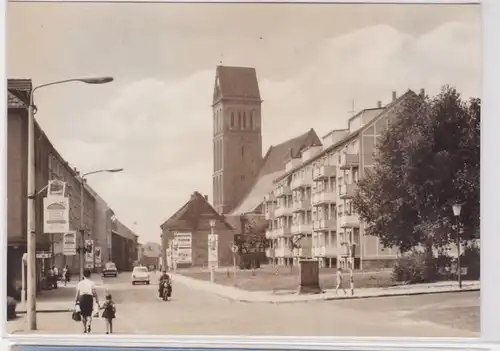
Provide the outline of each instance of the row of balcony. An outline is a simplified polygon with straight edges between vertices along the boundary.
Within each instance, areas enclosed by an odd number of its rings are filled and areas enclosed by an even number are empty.
[[[266,249],[266,256],[269,258],[279,258],[302,257],[326,257],[349,256],[349,251],[346,245],[338,247],[334,246],[311,247],[290,249],[291,248],[270,248]]]
[[[337,203],[336,194],[335,192],[330,191],[328,192],[322,192],[314,193],[311,198],[292,202],[291,206],[281,206],[275,209],[271,206],[266,207],[265,218],[269,220],[279,217],[286,216],[291,216],[295,212],[309,211],[314,205],[314,207]],[[347,184],[341,188],[339,195],[340,199],[350,199],[354,197],[357,191],[357,184]]]
[[[360,228],[360,218],[356,215],[343,215],[336,218],[318,220],[307,224],[294,224],[290,226],[287,226],[274,229],[268,229],[266,232],[266,238],[270,239],[274,238],[290,236],[301,234],[306,234],[314,232],[332,231],[336,231],[338,226],[341,228]]]

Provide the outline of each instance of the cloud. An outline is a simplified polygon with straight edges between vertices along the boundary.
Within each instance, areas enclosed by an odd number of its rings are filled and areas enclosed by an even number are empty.
[[[159,225],[188,200],[191,192],[195,190],[212,196],[212,114],[210,105],[215,71],[215,67],[211,70],[201,70],[183,78],[162,79],[151,77],[136,81],[122,88],[104,107],[86,113],[85,117],[75,121],[78,134],[71,134],[70,139],[57,141],[63,155],[69,155],[74,164],[83,165],[85,171],[99,168],[122,167],[126,170],[120,174],[98,176],[88,181],[109,203],[127,225],[138,221],[139,234],[147,240],[158,239]],[[388,104],[393,89],[401,94],[409,88],[415,89],[424,88],[430,93],[436,93],[444,83],[454,85],[467,96],[479,94],[480,80],[480,26],[457,23],[446,23],[421,36],[408,35],[386,25],[368,27],[339,36],[315,41],[308,44],[315,55],[295,68],[285,79],[273,80],[259,74],[263,106],[263,131],[265,147],[302,133],[314,126],[320,136],[334,128],[345,127],[353,98],[357,109],[374,107],[379,99]],[[282,50],[288,54],[272,60],[285,64],[290,50]]]

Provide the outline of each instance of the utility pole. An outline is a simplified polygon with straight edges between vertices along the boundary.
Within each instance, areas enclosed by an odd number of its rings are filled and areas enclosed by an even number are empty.
[[[85,240],[84,217],[84,189],[85,179],[82,174],[80,178],[80,240],[81,244],[80,249],[80,263],[79,270],[80,280],[83,279],[84,268],[85,252],[86,251],[85,244]]]
[[[35,146],[34,129],[35,123],[34,116],[33,89],[30,94],[30,101],[28,111],[28,153],[27,178],[28,182],[27,187],[27,196],[28,200],[27,207],[27,290],[27,304],[26,308],[28,327],[30,331],[37,329],[36,312],[36,227],[35,208],[36,204],[35,161]]]

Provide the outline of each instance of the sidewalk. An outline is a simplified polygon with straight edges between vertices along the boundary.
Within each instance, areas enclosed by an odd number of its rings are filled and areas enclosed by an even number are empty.
[[[73,311],[75,302],[76,286],[78,282],[75,280],[70,282],[65,286],[60,281],[57,289],[47,290],[39,292],[36,298],[36,307],[37,313],[52,313]],[[98,290],[104,289],[104,285],[101,277],[93,276],[92,278],[95,283]],[[26,314],[26,307],[19,303],[16,308],[16,314]]]
[[[457,282],[442,282],[426,284],[421,284],[409,285],[385,288],[370,288],[356,289],[354,297],[349,295],[345,296],[341,290],[337,296],[334,290],[327,290],[320,294],[300,295],[293,291],[271,292],[273,291],[247,291],[233,287],[225,286],[176,274],[171,274],[174,284],[177,282],[191,288],[208,292],[234,301],[250,303],[290,303],[314,301],[320,301],[369,298],[394,296],[415,295],[470,291],[478,291],[480,288],[480,281],[467,281],[462,283],[462,289],[459,290]]]

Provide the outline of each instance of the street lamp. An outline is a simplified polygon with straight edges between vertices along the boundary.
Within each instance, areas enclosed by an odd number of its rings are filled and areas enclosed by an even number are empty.
[[[218,264],[218,235],[214,233],[214,229],[217,222],[213,219],[209,221],[210,229],[210,233],[208,237],[208,260],[210,271],[210,281],[214,284],[215,276],[214,278],[215,273],[215,269]]]
[[[460,290],[462,287],[461,271],[460,256],[460,234],[459,217],[461,212],[462,204],[460,203],[456,203],[452,205],[452,207],[453,213],[456,219],[456,235],[457,257],[457,277]]]
[[[84,190],[86,178],[87,176],[96,174],[101,173],[118,173],[124,170],[120,168],[118,169],[103,169],[89,172],[84,174],[80,176],[80,238],[81,242],[80,249],[80,264],[79,266],[80,280],[83,279],[84,266],[85,254],[85,239],[84,216]]]
[[[27,273],[28,277],[27,282],[27,317],[29,330],[37,330],[36,319],[36,218],[35,220],[36,205],[35,200],[36,196],[35,167],[35,141],[34,134],[35,120],[34,116],[36,108],[34,104],[34,95],[35,91],[44,87],[72,82],[79,82],[89,84],[105,84],[113,81],[113,77],[96,77],[92,78],[76,78],[58,81],[40,85],[31,89],[28,110],[28,141],[27,164],[27,231]]]

